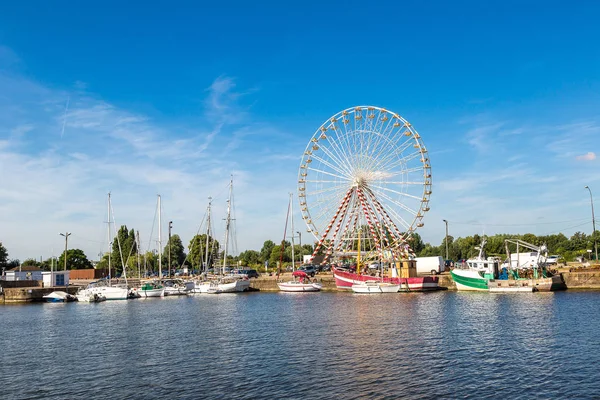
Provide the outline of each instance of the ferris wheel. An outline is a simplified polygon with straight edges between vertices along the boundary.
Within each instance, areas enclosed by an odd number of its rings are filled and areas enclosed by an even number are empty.
[[[313,256],[320,250],[326,249],[326,259],[335,254],[362,250],[380,260],[405,258],[412,253],[409,244],[409,237],[416,229],[423,226],[423,216],[429,209],[432,180],[429,156],[420,135],[409,122],[397,114],[382,108],[370,106],[358,106],[338,112],[319,127],[309,142],[303,154],[298,176],[298,193],[301,212],[308,231],[318,240]]]

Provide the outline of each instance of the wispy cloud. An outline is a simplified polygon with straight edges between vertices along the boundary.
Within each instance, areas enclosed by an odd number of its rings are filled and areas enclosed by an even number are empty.
[[[52,248],[61,249],[59,230],[73,232],[68,245],[81,248],[93,259],[102,248],[106,193],[111,190],[117,221],[140,230],[142,237],[150,234],[156,194],[162,193],[166,217],[173,221],[186,246],[198,227],[209,196],[213,197],[215,221],[221,221],[225,208],[226,187],[230,174],[234,175],[238,217],[239,249],[260,248],[262,241],[280,236],[279,222],[272,211],[287,205],[287,193],[294,187],[296,167],[287,162],[292,142],[268,149],[259,145],[260,139],[279,136],[277,129],[250,117],[249,109],[238,101],[253,91],[237,92],[234,78],[220,76],[207,88],[203,124],[199,126],[180,123],[173,125],[159,123],[149,116],[118,107],[85,91],[85,85],[77,83],[78,91],[54,90],[20,76],[0,75],[0,171],[3,181],[0,191],[1,238],[11,257],[49,256]],[[65,100],[70,97],[69,108],[65,114]],[[271,191],[275,194],[265,198],[264,194]],[[267,164],[265,154],[271,157]]]
[[[589,152],[583,155],[576,156],[576,160],[583,161],[591,161],[596,159],[596,154],[593,152]]]

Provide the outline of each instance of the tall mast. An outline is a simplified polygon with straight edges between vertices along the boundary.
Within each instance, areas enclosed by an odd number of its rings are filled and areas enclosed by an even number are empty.
[[[162,241],[161,232],[162,228],[161,223],[161,196],[159,193],[158,198],[158,237],[159,253],[158,257],[159,271],[159,279],[162,279]]]
[[[292,270],[295,271],[295,263],[294,242],[294,235],[295,233],[294,228],[293,207],[293,193],[289,193],[290,199],[290,208],[291,228],[291,233],[292,231],[291,240],[291,245],[292,265]]]
[[[230,213],[231,211],[231,200],[232,194],[233,176],[231,176],[229,192],[229,197],[227,201],[227,212],[226,223],[225,236],[224,251],[222,269],[222,274],[225,275],[225,267],[227,256],[228,244],[229,236],[229,232],[231,217]]]
[[[210,197],[209,196],[209,200],[207,212],[207,227],[206,238],[205,257],[205,261],[204,265],[203,272],[207,272],[209,253],[209,238],[211,230],[211,204],[212,198]]]
[[[109,191],[108,195],[107,210],[107,224],[108,246],[108,270],[109,282],[109,286],[111,286],[112,277],[111,272],[111,246],[110,217],[110,210],[111,206],[110,202],[111,194]]]
[[[138,277],[138,279],[142,280],[141,279],[141,272],[140,253],[140,240],[139,231],[140,230],[136,231],[136,235],[137,257]]]

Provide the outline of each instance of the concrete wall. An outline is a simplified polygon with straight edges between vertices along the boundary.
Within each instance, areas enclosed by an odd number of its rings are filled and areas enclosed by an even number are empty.
[[[581,270],[583,271],[563,272],[563,276],[565,280],[568,289],[600,289],[600,270]]]
[[[41,287],[42,285],[42,281],[40,280],[32,280],[14,281],[10,281],[0,280],[0,287],[7,288],[14,288],[35,287]]]

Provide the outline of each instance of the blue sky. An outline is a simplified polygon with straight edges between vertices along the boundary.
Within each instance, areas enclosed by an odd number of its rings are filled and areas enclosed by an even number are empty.
[[[300,156],[315,130],[330,116],[349,106],[372,104],[400,113],[418,130],[430,152],[433,176],[431,208],[419,233],[434,245],[442,242],[445,218],[450,221],[450,233],[459,237],[483,231],[546,234],[562,231],[568,235],[579,230],[592,232],[587,184],[600,197],[599,159],[600,127],[600,53],[597,46],[600,36],[596,21],[600,8],[595,2],[518,1],[486,2],[299,2],[104,2],[92,5],[74,1],[14,2],[0,4],[0,238],[12,258],[43,257],[59,254],[64,242],[57,232],[73,232],[68,246],[82,248],[93,260],[104,247],[106,192],[112,191],[116,222],[138,229],[144,243],[150,235],[157,193],[163,195],[164,221],[171,220],[186,245],[202,220],[209,196],[213,196],[216,225],[224,215],[227,180],[233,173],[236,211],[237,250],[260,249],[264,240],[281,240],[289,192],[295,190]]]

